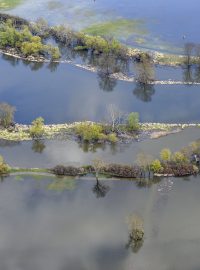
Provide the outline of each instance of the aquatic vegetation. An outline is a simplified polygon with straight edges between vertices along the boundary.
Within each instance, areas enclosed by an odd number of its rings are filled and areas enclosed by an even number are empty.
[[[61,192],[65,190],[74,190],[76,186],[74,179],[70,178],[66,178],[66,177],[63,179],[56,179],[51,183],[47,186],[47,189],[53,191],[57,191]]]
[[[53,1],[49,1],[47,4],[48,9],[50,10],[54,10],[59,9],[63,7],[63,5],[60,1],[52,0]]]
[[[24,0],[0,0],[0,9],[8,9],[13,8],[22,3]]]
[[[92,25],[82,30],[84,32],[88,34],[93,35],[108,36],[119,37],[119,36],[128,38],[130,36],[134,34],[138,34],[143,35],[147,34],[147,31],[144,26],[144,22],[145,21],[139,20],[118,19],[112,21],[104,22]]]

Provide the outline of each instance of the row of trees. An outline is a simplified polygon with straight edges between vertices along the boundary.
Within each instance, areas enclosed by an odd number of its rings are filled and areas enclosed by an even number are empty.
[[[61,55],[58,47],[52,47],[54,46],[44,44],[42,39],[40,36],[34,35],[31,32],[30,28],[26,25],[19,27],[21,28],[16,28],[12,21],[10,19],[5,22],[0,23],[0,47],[4,49],[11,48],[13,48],[25,56],[42,56],[51,57],[51,59],[56,60],[54,59],[59,59]]]

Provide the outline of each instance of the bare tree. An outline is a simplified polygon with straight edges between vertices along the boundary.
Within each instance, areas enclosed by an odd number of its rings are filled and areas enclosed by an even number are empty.
[[[99,174],[100,171],[105,167],[105,163],[100,159],[94,159],[93,162],[93,167],[95,172],[96,180],[98,180]]]
[[[112,132],[114,132],[117,128],[122,123],[124,114],[121,112],[115,104],[109,104],[107,109],[109,118],[112,126]]]
[[[137,165],[142,169],[143,173],[144,177],[145,176],[145,172],[148,171],[148,174],[150,178],[151,168],[151,164],[153,160],[153,157],[150,155],[146,154],[142,152],[138,154],[136,160]]]

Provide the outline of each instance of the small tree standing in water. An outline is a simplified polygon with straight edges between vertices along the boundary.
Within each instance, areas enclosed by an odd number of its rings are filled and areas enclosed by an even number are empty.
[[[95,173],[96,180],[98,180],[99,174],[101,170],[105,167],[105,163],[100,159],[94,159],[93,162],[93,166]]]
[[[155,76],[154,72],[154,68],[152,60],[150,55],[146,53],[141,53],[138,58],[135,65],[136,73],[136,79],[138,83],[143,84],[147,84],[153,81]]]
[[[134,253],[137,253],[142,246],[143,245],[144,237],[144,226],[142,218],[137,215],[132,215],[128,218],[129,234],[129,240],[127,246],[126,244],[126,248],[131,248]]]
[[[93,190],[94,194],[95,193],[97,198],[105,197],[105,196],[110,189],[110,187],[99,182],[99,174],[103,169],[105,167],[105,163],[101,160],[100,159],[97,159],[93,160],[93,166],[95,173],[96,179],[96,183],[92,190]]]

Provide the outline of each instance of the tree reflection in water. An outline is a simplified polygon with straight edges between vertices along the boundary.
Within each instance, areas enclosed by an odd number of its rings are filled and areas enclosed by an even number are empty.
[[[101,198],[105,197],[108,192],[109,192],[110,188],[110,187],[104,184],[97,179],[96,178],[96,182],[92,190],[93,192],[96,196],[96,198]]]
[[[40,153],[41,154],[44,150],[46,147],[44,143],[44,141],[40,140],[34,140],[32,144],[32,150],[36,153]]]
[[[133,90],[133,94],[140,100],[144,102],[148,102],[152,101],[152,97],[155,93],[155,90],[153,85],[152,84],[138,83],[137,82],[135,89]]]

